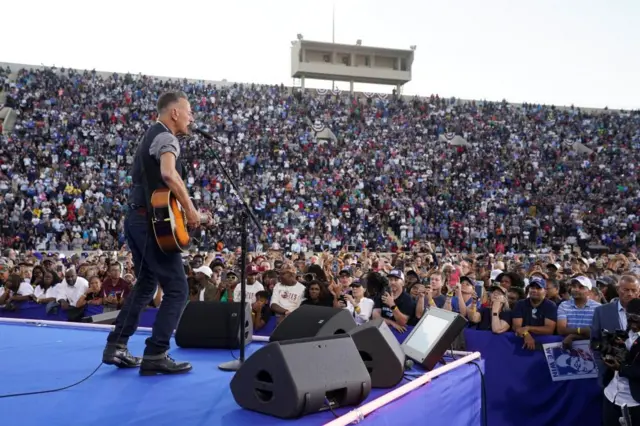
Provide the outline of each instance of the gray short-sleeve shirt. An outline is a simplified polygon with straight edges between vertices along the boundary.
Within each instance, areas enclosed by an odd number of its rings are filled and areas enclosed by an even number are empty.
[[[152,142],[149,149],[149,154],[159,162],[161,155],[167,152],[171,152],[178,158],[180,154],[180,147],[178,139],[174,135],[169,132],[164,132],[157,135]]]

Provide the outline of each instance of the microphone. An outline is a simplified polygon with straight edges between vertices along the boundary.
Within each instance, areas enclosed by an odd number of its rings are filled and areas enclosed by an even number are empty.
[[[206,139],[219,143],[218,139],[209,133],[205,131],[198,127],[193,127],[192,130],[193,132],[197,133],[202,136]]]

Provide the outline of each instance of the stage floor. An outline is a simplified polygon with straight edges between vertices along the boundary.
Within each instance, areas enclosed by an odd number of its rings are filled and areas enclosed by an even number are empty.
[[[241,409],[234,401],[228,386],[233,373],[218,371],[217,364],[233,359],[230,350],[189,350],[177,348],[169,353],[177,359],[190,361],[195,368],[189,374],[174,376],[140,377],[137,370],[119,370],[110,366],[103,366],[88,380],[72,388],[57,392],[20,397],[0,398],[0,424],[9,426],[64,425],[75,424],[84,426],[125,425],[183,426],[246,425],[275,425],[280,424],[321,425],[335,418],[331,412],[324,412],[289,421],[275,418]],[[0,324],[0,395],[51,389],[67,386],[80,380],[92,372],[99,364],[107,333],[102,330],[47,326]],[[435,379],[435,380],[369,415],[362,423],[368,425],[389,425],[398,426],[427,420],[430,426],[481,425],[481,386],[480,375],[475,365],[464,365]],[[139,333],[130,340],[129,348],[135,354],[141,354],[147,334]],[[367,401],[375,399],[388,391],[373,389]],[[262,344],[254,343],[246,347],[248,356],[260,348]],[[339,416],[353,408],[336,409]]]

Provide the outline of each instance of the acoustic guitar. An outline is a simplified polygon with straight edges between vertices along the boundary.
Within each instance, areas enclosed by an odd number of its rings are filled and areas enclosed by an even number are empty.
[[[168,188],[162,188],[154,191],[151,197],[152,219],[152,225],[156,240],[162,252],[168,254],[188,251],[191,245],[192,238],[187,226],[186,214],[177,199]]]

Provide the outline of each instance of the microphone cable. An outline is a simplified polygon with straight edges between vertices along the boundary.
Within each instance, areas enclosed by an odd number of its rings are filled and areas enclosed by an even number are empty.
[[[0,395],[0,399],[18,397],[36,395],[52,393],[67,390],[83,383],[93,377],[97,371],[101,368],[104,363],[101,361],[97,367],[89,374],[85,377],[74,383],[64,386],[56,388],[32,391],[27,392],[4,394]],[[129,296],[131,298],[135,297],[138,287],[139,276],[142,270],[146,254],[149,236],[149,230],[147,230],[143,252],[141,260],[136,277],[136,283],[133,290]],[[125,317],[124,324],[129,319],[132,309],[129,309]],[[118,335],[117,340],[120,340],[125,327],[122,327]]]

